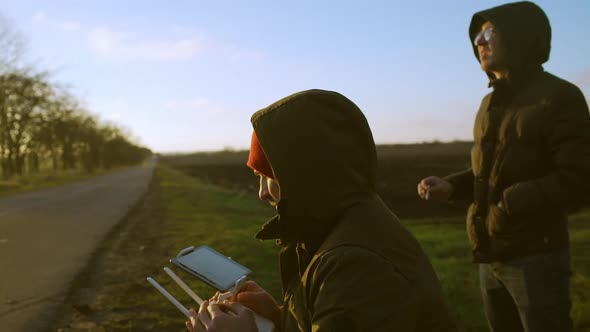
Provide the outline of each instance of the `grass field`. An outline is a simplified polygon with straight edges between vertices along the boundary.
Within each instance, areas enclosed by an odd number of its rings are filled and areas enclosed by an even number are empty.
[[[16,176],[6,179],[0,179],[0,197],[12,195],[31,191],[44,189],[78,181],[97,176],[116,170],[121,168],[117,168],[113,169],[107,170],[102,169],[91,172],[75,169],[76,170],[60,171],[46,170],[36,174],[29,174],[21,176]]]
[[[253,238],[260,225],[273,215],[273,210],[249,192],[224,188],[166,167],[159,167],[149,194],[122,225],[115,229],[94,257],[87,271],[76,281],[63,313],[56,325],[62,331],[183,331],[183,317],[167,300],[148,284],[144,277],[150,275],[160,282],[184,303],[189,304],[190,300],[162,271],[162,266],[171,266],[166,262],[183,248],[192,245],[208,244],[255,271],[252,278],[280,299],[280,286],[277,259],[278,249],[274,243],[257,241]],[[461,217],[457,216],[437,223],[430,218],[404,219],[404,223],[420,241],[430,257],[444,288],[449,303],[463,331],[486,331],[478,290],[476,266],[471,265]],[[574,217],[571,223],[573,255],[572,293],[574,301],[573,314],[577,331],[590,331],[590,259],[587,255],[590,250],[590,228],[587,224],[590,214],[586,212]],[[214,290],[179,271],[180,276],[202,297],[212,296]]]
[[[254,239],[254,235],[262,223],[273,214],[272,210],[254,197],[210,184],[170,169],[158,167],[149,192],[143,200],[125,220],[111,232],[93,257],[87,268],[72,284],[72,291],[56,321],[52,330],[71,331],[185,331],[183,315],[146,281],[146,276],[152,276],[187,306],[192,300],[161,270],[165,266],[172,266],[167,262],[182,249],[191,245],[208,244],[255,271],[251,277],[277,296],[280,292],[276,245],[271,242],[261,242]],[[203,299],[214,295],[214,290],[182,272],[176,271]]]
[[[0,177],[0,197],[7,196],[54,187],[80,181],[113,172],[119,171],[132,166],[117,166],[109,168],[97,168],[92,171],[88,171],[83,169],[59,170],[47,169],[43,169],[37,173],[30,173],[19,176],[17,175],[7,178]],[[151,156],[137,165],[148,165],[152,159]]]

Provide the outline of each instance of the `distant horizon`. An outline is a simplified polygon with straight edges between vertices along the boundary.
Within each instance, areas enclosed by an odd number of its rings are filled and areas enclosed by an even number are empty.
[[[165,152],[153,151],[154,154],[167,155],[183,155],[188,154],[211,153],[221,153],[225,152],[232,153],[245,152],[249,151],[249,147],[237,149],[230,147],[215,150],[184,151]],[[376,142],[374,146],[401,146],[422,145],[433,144],[431,145],[440,144],[462,144],[473,143],[473,140],[455,140],[443,141],[436,140],[432,141],[415,142],[399,143],[382,143]]]

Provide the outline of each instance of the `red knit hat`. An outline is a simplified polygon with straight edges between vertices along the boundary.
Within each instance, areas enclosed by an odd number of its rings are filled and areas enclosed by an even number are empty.
[[[264,152],[261,147],[255,132],[253,132],[251,141],[251,145],[247,166],[256,171],[270,178],[274,179],[274,175],[270,164]]]

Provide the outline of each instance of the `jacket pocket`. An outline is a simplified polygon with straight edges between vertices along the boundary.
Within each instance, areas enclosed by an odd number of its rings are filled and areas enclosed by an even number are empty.
[[[488,233],[492,237],[499,235],[511,233],[513,232],[516,225],[512,225],[510,222],[510,217],[505,210],[500,208],[497,204],[490,204],[488,209],[487,224]]]
[[[477,205],[473,202],[469,207],[467,214],[466,221],[466,229],[469,241],[470,242],[472,251],[478,251],[483,250],[487,246],[488,240],[488,235],[486,231],[485,222],[484,218],[476,214],[477,209]]]

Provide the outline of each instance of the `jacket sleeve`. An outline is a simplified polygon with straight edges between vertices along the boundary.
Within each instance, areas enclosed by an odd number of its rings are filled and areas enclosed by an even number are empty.
[[[335,331],[408,331],[413,330],[413,324],[416,320],[418,307],[416,297],[412,293],[411,284],[393,266],[380,256],[367,250],[355,247],[345,248],[340,247],[325,254],[317,261],[307,280],[308,304],[312,321],[312,331],[316,332]]]
[[[527,181],[514,184],[506,189],[503,194],[503,202],[509,214],[526,214],[541,210],[556,210],[565,212],[576,207],[587,198],[590,187],[590,117],[587,103],[581,91],[574,86],[569,86],[565,89],[561,89],[550,105],[546,127],[547,150],[550,155],[550,160],[553,170],[545,176]]]
[[[474,196],[473,189],[474,176],[471,167],[469,169],[446,176],[444,179],[450,182],[453,187],[453,191],[449,199],[451,201],[472,201]]]

